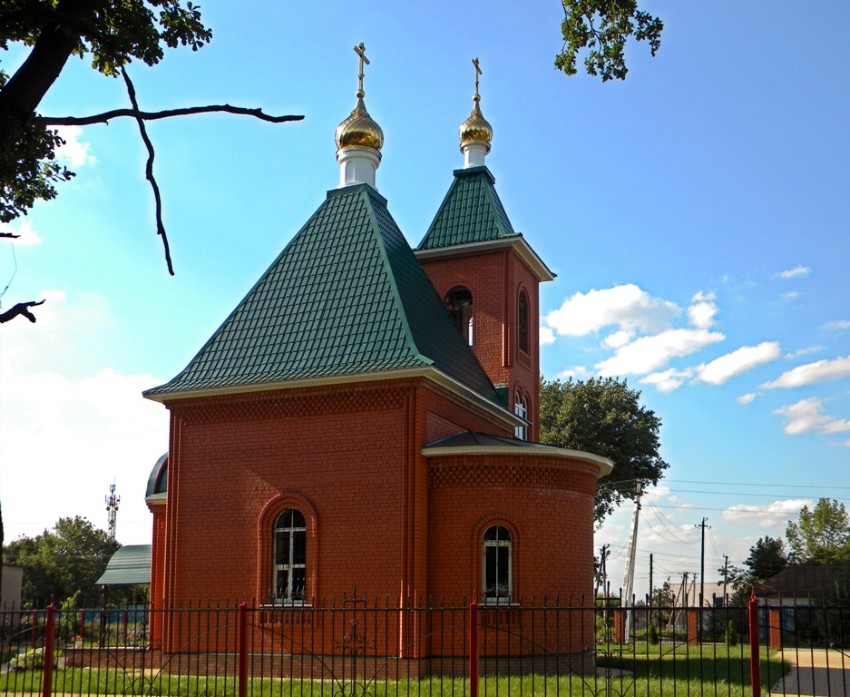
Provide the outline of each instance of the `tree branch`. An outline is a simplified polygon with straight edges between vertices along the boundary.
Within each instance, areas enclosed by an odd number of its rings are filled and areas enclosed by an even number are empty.
[[[0,238],[19,238],[20,236],[21,235],[9,232],[0,232]]]
[[[81,126],[107,122],[112,119],[125,116],[134,118],[138,121],[149,121],[179,116],[203,113],[224,112],[232,114],[252,116],[261,120],[273,123],[279,123],[303,120],[304,115],[286,115],[276,116],[264,113],[261,108],[250,108],[240,107],[224,104],[189,107],[151,112],[140,111],[136,108],[130,109],[118,109],[83,117],[57,117],[35,116],[32,122],[49,126],[79,125]]]
[[[35,315],[30,312],[29,308],[41,305],[46,301],[44,300],[40,301],[30,301],[16,304],[6,312],[0,313],[0,323],[4,323],[9,321],[20,315],[22,315],[27,318],[30,322],[35,323],[36,319]]]
[[[148,136],[143,119],[136,117],[140,132],[148,152],[148,159],[146,165],[146,177],[151,185],[155,200],[155,212],[157,232],[162,238],[168,271],[173,277],[174,273],[166,231],[162,219],[162,204],[160,191],[153,173],[153,165],[155,153],[152,142]],[[134,111],[139,112],[138,104],[134,86],[124,66],[121,66],[121,73],[127,87],[129,97]]]

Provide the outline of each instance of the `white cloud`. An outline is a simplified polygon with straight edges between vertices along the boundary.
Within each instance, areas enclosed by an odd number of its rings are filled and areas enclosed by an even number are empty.
[[[617,349],[614,356],[599,363],[595,366],[601,375],[641,375],[650,373],[665,365],[673,358],[689,355],[711,344],[722,340],[726,337],[720,332],[710,332],[704,329],[671,329],[652,336],[641,337]]]
[[[733,377],[761,365],[778,359],[781,355],[779,342],[763,342],[755,346],[745,346],[715,359],[707,364],[702,365],[697,369],[698,375],[698,380],[716,385],[723,384]]]
[[[744,405],[752,403],[759,395],[758,393],[748,393],[738,397],[737,400],[740,404]]]
[[[65,142],[65,144],[56,149],[56,154],[58,159],[72,168],[78,168],[82,166],[95,164],[97,161],[95,157],[89,154],[90,143],[80,140],[84,130],[78,126],[61,126],[56,129],[59,135]]]
[[[798,387],[818,383],[835,380],[850,376],[850,355],[830,360],[825,359],[811,363],[801,365],[783,373],[775,380],[764,383],[761,387],[765,389]]]
[[[539,329],[539,345],[546,345],[551,344],[555,342],[555,335],[551,328],[542,325]]]
[[[794,300],[800,297],[800,293],[796,291],[792,291],[781,294],[781,297],[783,300],[788,301]]]
[[[606,348],[616,349],[626,344],[634,338],[634,333],[626,330],[619,330],[605,337],[602,343]]]
[[[673,391],[677,389],[688,379],[693,376],[693,370],[689,369],[681,370],[669,369],[664,371],[652,373],[641,379],[641,383],[649,384],[655,386],[658,391],[665,393]]]
[[[692,302],[687,311],[689,321],[692,326],[702,329],[708,329],[715,324],[714,318],[718,311],[715,301],[716,297],[714,293],[703,294],[701,290],[692,297]]]
[[[600,290],[592,290],[586,293],[576,293],[564,301],[561,307],[547,314],[543,321],[560,335],[582,336],[596,331],[605,326],[613,325],[630,332],[652,332],[659,331],[669,326],[670,320],[682,312],[675,303],[652,297],[633,283]]]
[[[9,238],[6,241],[22,246],[33,246],[41,243],[42,240],[38,233],[33,229],[31,222],[26,220],[16,222],[14,225],[0,225],[0,231],[12,233],[19,236],[16,238]]]
[[[560,380],[575,379],[577,380],[586,379],[594,374],[584,366],[574,366],[564,370],[557,374],[556,378]]]
[[[850,320],[836,320],[824,324],[823,329],[830,331],[842,331],[850,329]]]
[[[776,275],[781,278],[786,279],[808,276],[811,272],[811,268],[803,265],[798,265],[798,266],[779,272]]]
[[[820,345],[816,345],[814,346],[806,347],[793,352],[786,355],[786,358],[792,359],[798,357],[809,354],[814,353],[821,351],[824,347]]]
[[[846,432],[850,432],[850,420],[842,419],[830,416],[824,413],[823,402],[818,397],[811,397],[789,405],[782,406],[772,413],[786,417],[787,421],[783,428],[784,432],[790,435],[799,435],[809,433],[815,433],[825,435]]]
[[[722,512],[721,517],[724,521],[740,524],[747,522],[753,522],[764,528],[784,527],[788,520],[796,519],[804,506],[812,507],[814,502],[810,499],[788,499],[765,504],[752,505],[748,504],[736,504],[728,507]]]
[[[156,460],[168,447],[168,414],[162,406],[141,398],[141,390],[163,382],[160,378],[142,374],[123,374],[105,366],[101,345],[116,325],[106,303],[97,296],[68,296],[61,290],[46,290],[39,295],[48,301],[36,309],[37,323],[11,322],[3,327],[3,350],[0,354],[0,416],[3,426],[3,465],[0,469],[0,490],[4,491],[3,512],[7,540],[37,534],[53,525],[59,517],[82,515],[102,529],[107,523],[103,500],[113,479],[122,498],[118,516],[117,535],[122,544],[150,541],[151,518],[143,499],[147,478]],[[32,506],[32,495],[38,495],[38,506]]]

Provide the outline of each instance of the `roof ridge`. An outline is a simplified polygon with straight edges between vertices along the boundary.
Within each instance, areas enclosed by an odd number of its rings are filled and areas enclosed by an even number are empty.
[[[373,224],[372,228],[374,232],[383,263],[386,270],[396,311],[401,319],[404,332],[415,357],[428,365],[433,364],[433,360],[422,354],[414,337],[398,285],[398,280],[392,266],[386,246],[386,240],[381,230],[381,223],[376,216],[372,194],[380,198],[382,207],[386,209],[386,199],[373,189],[369,190],[363,189],[364,200],[368,203],[368,211]]]

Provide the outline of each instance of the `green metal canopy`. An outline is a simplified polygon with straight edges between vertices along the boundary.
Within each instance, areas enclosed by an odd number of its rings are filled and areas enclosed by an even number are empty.
[[[128,545],[120,548],[113,554],[107,565],[105,572],[97,581],[97,585],[104,586],[145,584],[151,582],[151,545]]]

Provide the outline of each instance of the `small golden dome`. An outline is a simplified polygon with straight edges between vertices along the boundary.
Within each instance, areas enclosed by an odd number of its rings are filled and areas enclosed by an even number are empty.
[[[488,153],[493,136],[493,130],[490,124],[482,115],[479,104],[480,97],[476,94],[474,97],[474,103],[472,111],[469,117],[460,125],[459,134],[461,146],[472,142],[483,143],[486,147]]]
[[[338,150],[350,147],[362,147],[374,149],[380,152],[384,139],[382,129],[370,116],[367,111],[362,96],[358,94],[358,101],[352,113],[340,123],[336,130],[335,139]]]

